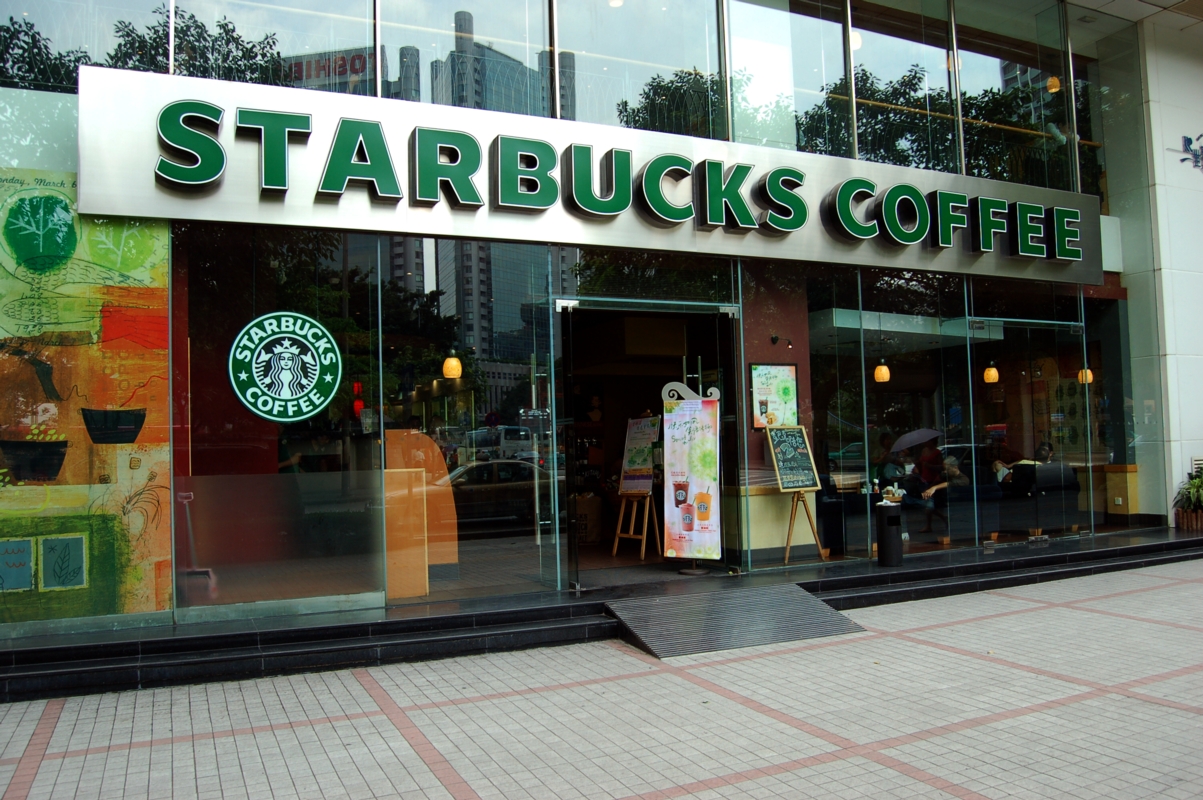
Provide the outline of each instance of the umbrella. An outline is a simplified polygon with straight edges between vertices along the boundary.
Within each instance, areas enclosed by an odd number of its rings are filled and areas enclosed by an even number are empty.
[[[891,449],[891,452],[898,452],[943,436],[942,432],[934,429],[918,429],[902,435],[896,440]]]

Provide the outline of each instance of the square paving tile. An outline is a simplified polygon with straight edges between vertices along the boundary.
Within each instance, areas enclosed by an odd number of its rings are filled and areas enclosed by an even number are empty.
[[[537,772],[546,768],[574,787],[595,787],[603,797],[620,797],[813,755],[834,749],[831,745],[673,675],[661,675],[478,703],[411,712],[409,716],[481,796],[492,795],[491,785],[507,797],[512,796],[504,787],[512,783],[522,786],[532,772],[529,793],[539,797],[554,796]]]
[[[1168,584],[1167,580],[1139,570],[1113,572],[1063,580],[1057,580],[998,590],[1008,596],[1047,602],[1070,602],[1139,589],[1143,589]]]
[[[1203,583],[1175,583],[1147,592],[1080,603],[1082,608],[1121,613],[1148,619],[1194,626],[1203,632]]]
[[[1203,795],[1203,716],[1111,695],[895,748],[885,752],[914,766],[990,798],[1020,797],[1058,799],[1074,797],[1107,798],[1197,798]]]
[[[695,673],[734,691],[827,730],[863,744],[1080,693],[1080,686],[919,644],[880,637],[837,648],[789,654],[699,669]]]
[[[46,701],[35,701],[6,704],[0,704],[0,760],[21,757],[46,706]]]
[[[955,796],[895,770],[864,758],[855,757],[845,760],[812,766],[719,787],[704,789],[684,796],[694,800],[733,800],[737,798],[873,798],[877,800],[944,800]]]
[[[1043,607],[1039,603],[1022,601],[989,593],[978,593],[958,596],[955,602],[949,602],[951,598],[939,598],[850,610],[844,613],[856,622],[866,627],[878,630],[897,631],[926,626],[963,622],[980,617],[1010,612],[1031,610]]]
[[[936,629],[913,634],[914,638],[945,644],[979,653],[993,652],[998,658],[1068,676],[1109,684],[1132,680],[1203,662],[1203,633],[1154,625],[1067,608],[1050,608],[1039,612],[978,622],[971,625]]]
[[[538,688],[579,681],[594,680],[634,673],[653,672],[656,668],[637,657],[634,650],[623,652],[607,643],[596,643],[496,653],[417,663],[405,663],[373,668],[368,671],[401,707]]]

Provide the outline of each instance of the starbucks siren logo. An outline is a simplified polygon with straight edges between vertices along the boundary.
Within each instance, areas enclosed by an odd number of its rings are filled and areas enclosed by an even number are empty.
[[[322,411],[330,402],[340,383],[342,366],[340,352],[330,333],[317,321],[305,315],[289,312],[276,312],[259,317],[246,326],[235,339],[229,355],[229,372],[232,385],[240,400],[253,412],[266,419],[286,423],[306,419]]]

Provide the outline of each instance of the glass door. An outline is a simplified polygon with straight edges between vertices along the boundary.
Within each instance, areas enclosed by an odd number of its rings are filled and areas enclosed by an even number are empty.
[[[646,543],[639,539],[614,539],[624,505],[619,491],[628,423],[637,418],[663,417],[662,391],[668,383],[684,384],[691,393],[704,397],[711,388],[718,388],[718,446],[698,455],[699,467],[717,472],[716,483],[688,487],[686,504],[716,506],[721,536],[710,559],[702,559],[698,566],[725,573],[727,564],[739,564],[738,452],[739,376],[735,349],[738,338],[738,308],[706,303],[650,303],[618,298],[557,299],[561,349],[555,363],[556,434],[565,458],[567,554],[573,581],[589,588],[682,577],[677,571],[692,564],[666,557],[663,541],[666,512],[678,512],[674,503],[665,504],[663,429],[652,451],[652,483]],[[641,534],[644,522],[642,502],[633,532]],[[627,501],[622,530],[629,531],[631,502]]]
[[[1093,476],[1103,468],[1095,465],[1091,444],[1092,391],[1093,375],[1086,361],[1083,325],[1074,323],[972,318],[969,326],[982,334],[972,344],[974,438],[993,478],[978,487],[983,539],[1019,540],[1035,536],[1077,535],[1091,532]]]

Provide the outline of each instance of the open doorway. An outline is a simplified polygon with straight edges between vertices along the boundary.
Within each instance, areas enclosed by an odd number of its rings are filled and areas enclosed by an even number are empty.
[[[647,541],[620,539],[615,549],[615,536],[623,506],[619,486],[629,420],[664,415],[662,392],[667,383],[682,383],[700,395],[713,387],[719,389],[719,485],[708,491],[694,486],[707,497],[713,495],[722,524],[722,554],[698,563],[699,568],[725,573],[727,563],[737,563],[739,523],[736,496],[723,497],[723,485],[736,486],[738,473],[736,410],[738,373],[735,351],[739,320],[718,309],[666,311],[633,308],[577,307],[562,316],[562,431],[570,503],[568,526],[570,557],[575,560],[580,585],[589,588],[681,578],[679,570],[694,564],[664,555],[665,497],[663,430],[653,448],[653,474],[650,503],[654,513],[649,520]],[[640,512],[635,530],[641,532],[644,515]],[[628,529],[630,506],[622,527]],[[697,492],[684,500],[692,505]]]

